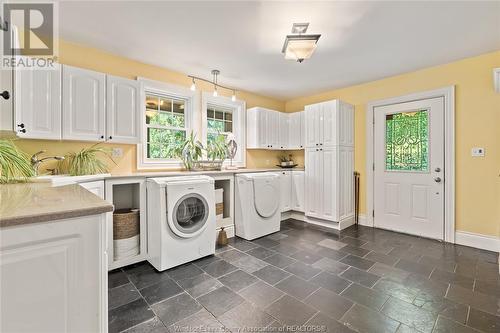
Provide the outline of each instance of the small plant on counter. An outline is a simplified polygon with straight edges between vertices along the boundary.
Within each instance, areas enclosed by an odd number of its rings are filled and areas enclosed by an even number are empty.
[[[187,170],[191,170],[193,166],[193,162],[197,161],[202,157],[203,151],[203,146],[201,142],[196,139],[196,135],[192,132],[189,136],[175,148],[174,152],[177,157],[181,158],[182,162]]]
[[[65,155],[65,159],[59,162],[57,168],[60,174],[68,174],[72,176],[89,175],[104,173],[108,172],[107,164],[100,159],[99,155],[105,156],[115,163],[111,156],[111,152],[108,148],[99,147],[100,143],[97,143],[87,148],[83,148],[78,152],[69,153]]]
[[[218,134],[215,138],[214,140],[211,140],[207,147],[206,152],[207,150],[207,158],[213,161],[216,160],[225,160],[228,155],[228,145],[227,145],[225,136],[223,135]]]
[[[34,170],[30,162],[29,156],[17,148],[11,140],[3,139],[0,142],[0,183],[7,183],[24,182],[34,175]]]

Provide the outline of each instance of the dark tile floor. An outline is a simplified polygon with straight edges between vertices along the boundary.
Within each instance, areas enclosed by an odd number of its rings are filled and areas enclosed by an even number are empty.
[[[236,238],[230,240],[230,245],[217,250],[215,255],[163,272],[158,272],[146,262],[109,272],[109,332],[204,332],[237,331],[241,328],[261,328],[260,332],[280,332],[283,326],[297,325],[329,332],[500,332],[500,276],[498,272],[498,254],[467,247],[447,244],[412,236],[371,228],[353,226],[339,233],[291,220],[282,223],[282,231],[251,242]]]

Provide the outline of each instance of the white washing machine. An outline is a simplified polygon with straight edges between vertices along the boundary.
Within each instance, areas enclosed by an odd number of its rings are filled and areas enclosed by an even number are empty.
[[[147,179],[147,213],[148,235],[148,260],[157,270],[162,271],[215,253],[215,245],[216,233],[214,179],[210,177],[201,175],[197,176],[188,176],[153,178]]]
[[[280,210],[280,182],[278,173],[263,172],[261,173],[249,173],[236,175],[235,212],[235,221],[236,235],[247,240],[251,240],[276,232],[280,230],[281,211]]]

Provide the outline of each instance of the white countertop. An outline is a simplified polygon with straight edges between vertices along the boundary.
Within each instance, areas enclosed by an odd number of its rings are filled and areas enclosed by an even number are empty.
[[[233,170],[209,171],[185,171],[181,170],[173,171],[154,171],[150,172],[146,171],[122,174],[103,174],[79,176],[60,175],[54,176],[41,176],[33,179],[33,182],[44,182],[51,183],[58,186],[69,184],[88,182],[108,179],[123,178],[142,177],[146,178],[159,177],[180,176],[185,175],[226,175],[242,173],[267,172],[296,171],[304,171],[304,168],[295,167],[290,169],[282,168],[244,168]]]

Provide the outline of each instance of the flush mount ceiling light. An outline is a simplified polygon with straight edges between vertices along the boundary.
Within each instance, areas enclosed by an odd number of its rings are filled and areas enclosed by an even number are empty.
[[[321,35],[319,34],[312,34],[306,35],[309,23],[294,23],[292,27],[292,35],[287,35],[281,52],[285,54],[285,59],[290,59],[295,60],[300,63],[305,59],[309,59],[312,55],[317,46],[317,42]]]
[[[207,82],[212,84],[214,88],[213,92],[213,96],[216,97],[218,96],[218,88],[221,88],[227,90],[232,91],[232,95],[231,99],[233,102],[236,101],[236,92],[237,90],[233,88],[221,85],[218,82],[218,75],[220,75],[220,71],[216,69],[215,69],[211,71],[212,76],[212,80],[208,80],[203,78],[191,75],[187,76],[192,79],[192,83],[190,89],[193,91],[197,90],[196,89],[196,80]]]

